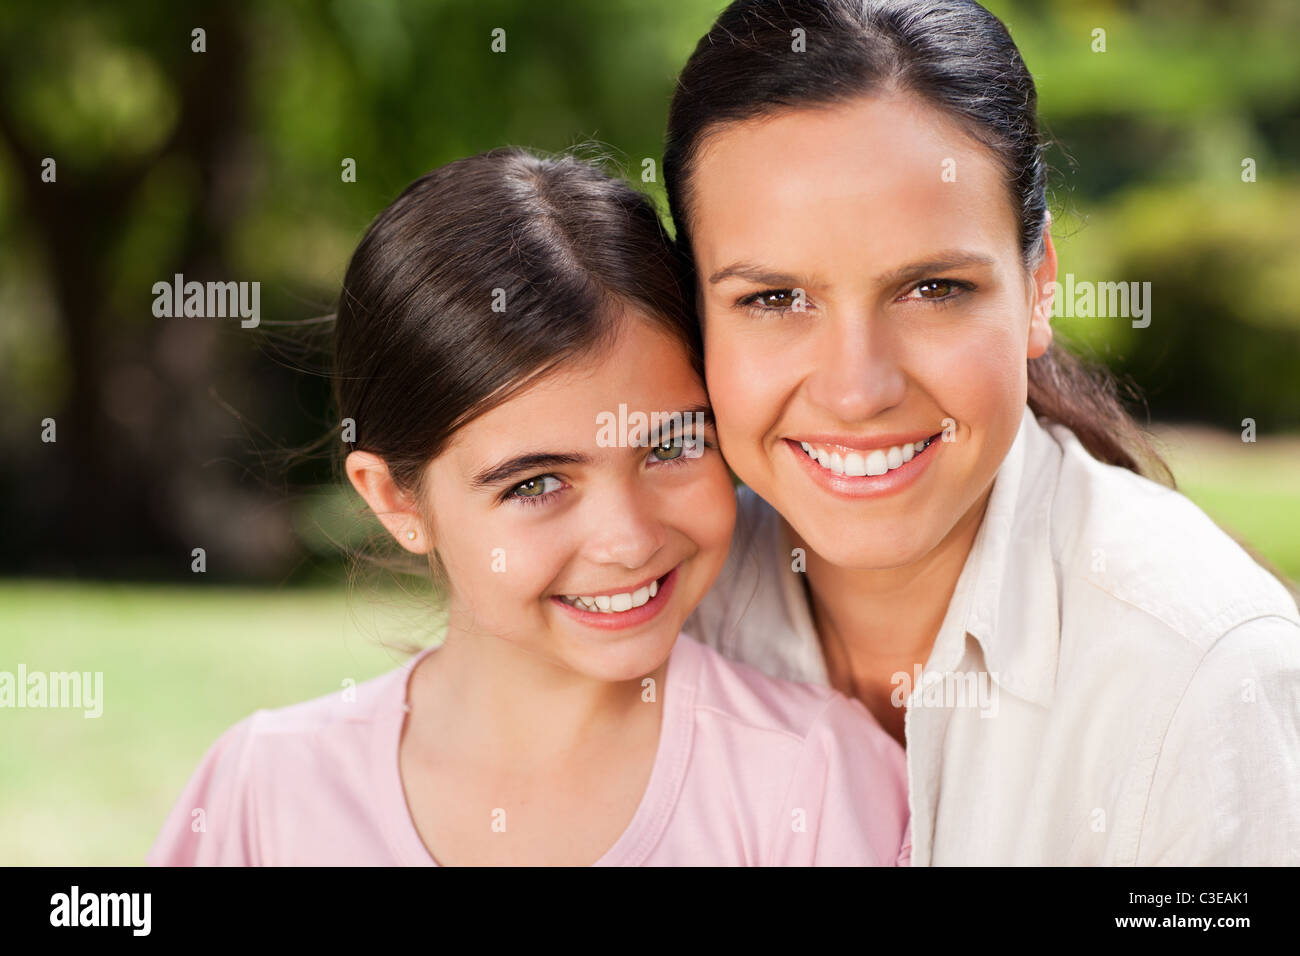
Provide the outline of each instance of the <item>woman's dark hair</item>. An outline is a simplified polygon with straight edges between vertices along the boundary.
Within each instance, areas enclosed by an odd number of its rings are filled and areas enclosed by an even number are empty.
[[[897,91],[917,95],[957,119],[968,133],[994,153],[1004,170],[1020,223],[1020,245],[1026,266],[1034,267],[1044,252],[1042,233],[1048,217],[1045,143],[1038,130],[1036,85],[1006,29],[997,17],[970,0],[736,0],[720,14],[681,72],[670,110],[663,165],[668,196],[682,256],[690,261],[690,174],[706,138],[724,125],[780,111],[829,105],[867,95]],[[1092,367],[1054,343],[1043,356],[1028,361],[1028,404],[1037,416],[1068,426],[1096,459],[1141,473],[1147,465],[1173,483],[1167,468],[1120,400],[1117,380],[1099,367]],[[794,52],[795,30],[803,30],[804,48]]]
[[[459,428],[508,399],[539,376],[572,360],[597,353],[617,335],[624,307],[634,307],[682,345],[703,379],[702,351],[688,283],[652,201],[575,154],[544,158],[519,148],[503,148],[450,163],[421,176],[375,219],[353,254],[344,279],[333,330],[333,388],[341,422],[353,421],[355,440],[342,451],[367,450],[383,458],[397,487],[420,498],[425,465],[442,451]]]

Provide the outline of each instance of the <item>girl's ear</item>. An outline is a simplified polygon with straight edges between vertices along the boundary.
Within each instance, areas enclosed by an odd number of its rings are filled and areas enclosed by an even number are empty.
[[[413,553],[424,554],[432,550],[432,540],[423,525],[421,516],[408,495],[397,487],[384,460],[378,456],[364,451],[353,451],[346,457],[345,468],[348,479],[373,512],[403,548]]]
[[[1057,293],[1057,257],[1050,233],[1051,217],[1049,212],[1043,232],[1044,252],[1033,274],[1034,301],[1031,313],[1027,346],[1027,359],[1036,358],[1046,353],[1051,344],[1053,335],[1051,326],[1055,297]]]

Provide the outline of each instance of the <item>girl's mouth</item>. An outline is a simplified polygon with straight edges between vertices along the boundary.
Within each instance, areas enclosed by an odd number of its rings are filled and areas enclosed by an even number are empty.
[[[569,595],[552,595],[549,599],[583,624],[604,629],[618,629],[643,623],[655,617],[668,602],[678,575],[679,564],[663,575],[630,589],[597,594]]]

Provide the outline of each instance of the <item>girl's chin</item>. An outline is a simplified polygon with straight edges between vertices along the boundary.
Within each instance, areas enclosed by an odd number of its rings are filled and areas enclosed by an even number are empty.
[[[635,643],[635,647],[603,648],[596,652],[586,648],[569,655],[569,667],[590,678],[610,683],[638,681],[657,670],[670,656],[678,635],[674,633],[670,635],[642,635]]]

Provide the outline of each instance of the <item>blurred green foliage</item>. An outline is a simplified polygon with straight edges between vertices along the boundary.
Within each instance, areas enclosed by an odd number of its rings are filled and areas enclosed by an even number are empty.
[[[551,151],[597,139],[662,206],[662,183],[640,181],[643,158],[658,160],[673,77],[722,5],[721,0],[352,0],[178,4],[9,1],[0,8],[0,431],[9,453],[0,465],[0,571],[173,576],[187,575],[190,546],[205,542],[214,576],[275,580],[307,572],[295,501],[331,476],[325,454],[288,469],[278,451],[327,436],[332,423],[320,358],[301,353],[292,323],[330,313],[350,253],[370,219],[417,175],[454,158],[509,142]],[[1043,123],[1059,145],[1051,151],[1056,235],[1061,270],[1082,280],[1152,282],[1152,325],[1135,330],[1127,319],[1061,319],[1061,334],[1139,384],[1156,419],[1198,421],[1233,430],[1252,417],[1263,435],[1300,428],[1300,304],[1289,288],[1300,271],[1300,62],[1293,50],[1300,9],[1294,1],[994,0],[1038,82]],[[153,318],[150,287],[175,274],[260,280],[264,326],[255,334]],[[57,454],[36,437],[46,415],[66,425]],[[39,182],[43,157],[58,160],[59,186]],[[206,53],[191,52],[192,29],[206,29]],[[489,48],[495,28],[506,30],[506,53]],[[342,181],[341,163],[356,160],[357,182]],[[1246,158],[1255,162],[1256,182],[1242,182]]]

